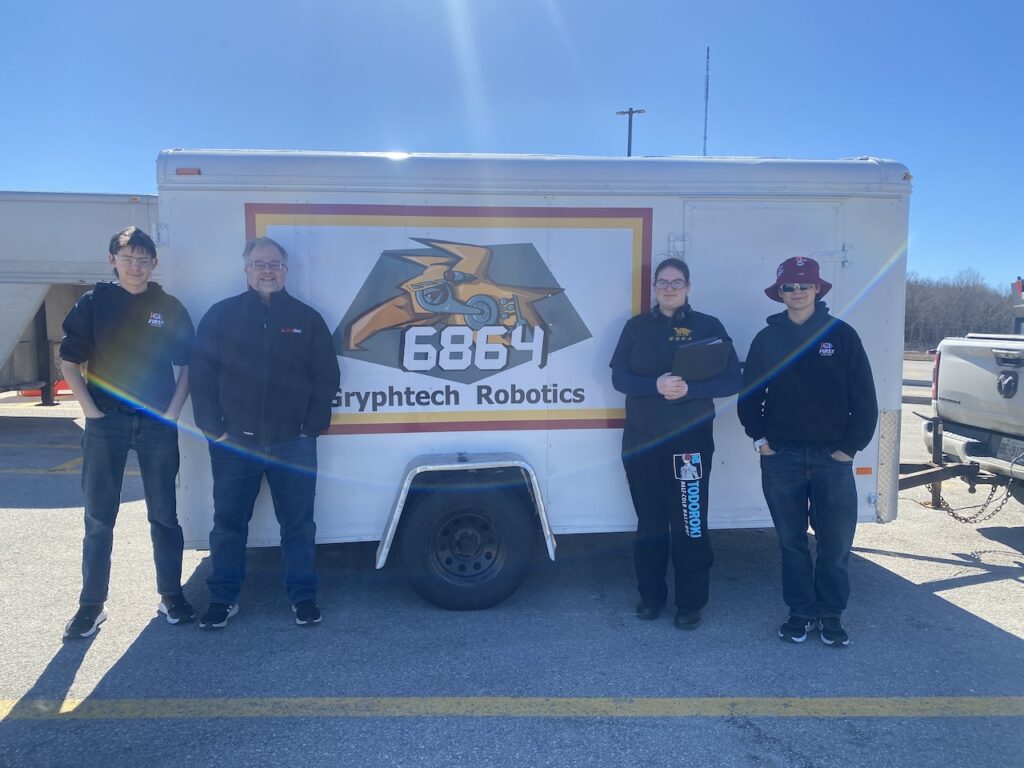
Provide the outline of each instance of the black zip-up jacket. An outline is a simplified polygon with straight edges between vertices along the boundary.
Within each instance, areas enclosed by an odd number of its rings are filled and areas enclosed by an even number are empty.
[[[746,432],[752,439],[767,438],[770,446],[810,445],[841,451],[851,456],[866,447],[874,433],[878,416],[877,400],[869,361],[856,331],[846,323],[830,315],[826,305],[819,301],[812,316],[802,325],[794,324],[785,312],[769,316],[766,327],[754,337],[743,371],[744,391],[738,405],[738,414]]]
[[[319,312],[281,290],[271,294],[269,305],[263,304],[257,291],[252,290],[214,304],[199,323],[190,373],[190,384],[196,425],[212,440],[224,434],[265,445],[291,440],[301,434],[316,437],[330,425],[332,399],[336,396],[340,378],[338,362],[330,332]]]
[[[657,390],[656,379],[672,369],[676,349],[698,341],[719,338],[724,342],[732,342],[721,322],[713,316],[694,311],[687,302],[670,317],[665,316],[656,305],[651,311],[631,317],[624,327],[610,363],[614,388],[626,395],[626,425],[649,435],[665,435],[703,428],[710,431],[715,414],[713,398],[734,394],[739,390],[741,377],[739,364],[734,351],[724,374],[702,381],[688,382],[688,394],[682,398],[667,401]]]
[[[192,322],[184,306],[154,282],[149,282],[146,290],[140,294],[129,293],[116,283],[102,282],[80,297],[63,322],[64,337],[59,350],[60,358],[76,364],[87,363],[86,382],[94,402],[101,411],[125,407],[163,413],[172,399],[176,384],[173,366],[188,366],[194,335]]]

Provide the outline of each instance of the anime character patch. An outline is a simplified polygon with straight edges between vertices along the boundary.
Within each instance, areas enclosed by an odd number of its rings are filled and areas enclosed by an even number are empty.
[[[703,474],[702,470],[701,453],[685,453],[673,455],[675,478],[683,482],[697,480],[701,479]]]
[[[819,355],[823,357],[830,357],[834,355],[836,350],[834,346],[831,342],[821,342],[819,349]]]

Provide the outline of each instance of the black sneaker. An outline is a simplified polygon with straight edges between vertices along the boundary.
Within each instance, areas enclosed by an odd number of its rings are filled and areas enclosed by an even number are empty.
[[[92,636],[96,631],[98,627],[108,617],[103,605],[86,605],[80,607],[73,618],[67,624],[64,631],[63,639],[82,639]]]
[[[822,642],[829,646],[844,647],[849,645],[849,637],[842,625],[839,616],[819,619],[820,637]]]
[[[779,637],[785,641],[796,643],[802,643],[806,640],[808,631],[814,628],[815,621],[792,616],[780,626],[778,633]]]
[[[642,601],[636,604],[635,613],[638,618],[644,620],[652,620],[657,619],[660,615],[664,605],[654,604]]]
[[[195,619],[195,612],[192,606],[188,603],[183,594],[180,593],[173,596],[162,596],[161,601],[158,606],[158,612],[164,614],[168,622],[173,625],[181,623],[189,623]]]
[[[237,604],[231,604],[211,602],[207,610],[200,619],[198,624],[199,628],[206,630],[221,629],[226,627],[229,619],[238,613],[238,608]]]
[[[292,609],[295,615],[295,621],[297,625],[304,626],[310,626],[321,623],[322,617],[321,612],[315,600],[316,599],[307,599],[299,602],[293,605]]]
[[[686,612],[680,609],[677,613],[674,619],[674,626],[679,629],[691,630],[698,627],[702,620],[702,614],[701,610]]]

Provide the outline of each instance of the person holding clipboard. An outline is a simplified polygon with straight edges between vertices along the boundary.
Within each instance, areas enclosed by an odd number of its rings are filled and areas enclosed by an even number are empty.
[[[738,393],[741,382],[740,366],[730,338],[718,318],[692,310],[687,297],[691,288],[689,266],[681,259],[667,258],[656,267],[654,278],[656,302],[652,309],[630,319],[624,327],[610,363],[614,388],[626,395],[626,421],[622,442],[622,459],[638,521],[633,553],[640,600],[635,609],[638,617],[649,621],[658,617],[669,600],[666,579],[670,554],[674,570],[675,627],[686,630],[698,627],[709,595],[709,576],[713,558],[707,527],[709,479],[714,448],[713,425],[715,414],[713,399]]]

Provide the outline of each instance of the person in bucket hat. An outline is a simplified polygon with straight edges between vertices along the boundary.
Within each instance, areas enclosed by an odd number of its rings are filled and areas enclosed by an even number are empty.
[[[817,299],[823,298],[833,286],[830,282],[821,279],[819,264],[813,259],[806,257],[792,257],[781,263],[777,269],[775,282],[765,290],[765,294],[774,301],[785,303],[780,290],[782,285],[800,283],[817,285],[819,289],[817,293]]]
[[[782,554],[783,597],[789,609],[789,617],[778,630],[780,639],[801,644],[811,629],[819,629],[823,644],[843,648],[850,640],[840,620],[849,596],[848,562],[857,518],[857,498],[852,457],[869,443],[876,427],[878,409],[871,368],[859,336],[850,325],[832,316],[822,299],[833,286],[821,278],[818,262],[808,257],[792,257],[778,266],[775,282],[764,291],[770,299],[785,304],[786,311],[767,317],[767,326],[754,337],[743,371],[744,388],[738,406],[738,416],[760,457],[763,491],[777,532]],[[809,524],[816,537],[816,559],[810,555],[807,534]]]

